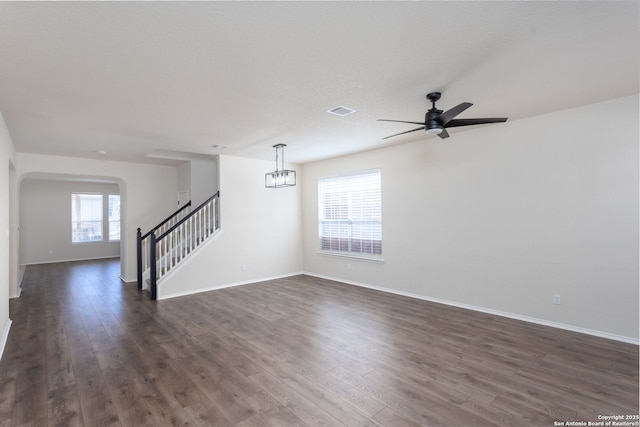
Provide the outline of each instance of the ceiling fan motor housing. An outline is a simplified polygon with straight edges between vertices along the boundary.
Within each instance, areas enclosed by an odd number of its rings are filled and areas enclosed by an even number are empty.
[[[442,124],[437,120],[438,116],[444,111],[433,108],[428,110],[425,116],[425,129],[426,133],[431,134],[437,134],[441,132],[443,128]]]

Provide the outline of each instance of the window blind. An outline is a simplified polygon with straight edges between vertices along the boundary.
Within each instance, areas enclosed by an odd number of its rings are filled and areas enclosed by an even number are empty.
[[[320,250],[323,251],[364,256],[380,257],[382,253],[381,171],[377,169],[344,176],[325,178],[318,180],[319,208],[319,228]]]

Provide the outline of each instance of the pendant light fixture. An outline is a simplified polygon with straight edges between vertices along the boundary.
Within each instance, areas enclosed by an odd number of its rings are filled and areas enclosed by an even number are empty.
[[[276,150],[276,171],[265,174],[265,188],[276,188],[296,185],[296,171],[292,170],[286,170],[284,167],[284,148],[287,144],[277,144],[273,146]]]

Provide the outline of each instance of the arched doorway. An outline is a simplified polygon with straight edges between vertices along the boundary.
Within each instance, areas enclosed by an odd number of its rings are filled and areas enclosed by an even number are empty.
[[[48,173],[27,173],[19,178],[17,185],[18,199],[17,220],[19,230],[16,251],[19,269],[23,269],[27,264],[32,264],[115,257],[120,257],[121,272],[123,270],[124,239],[114,238],[114,233],[109,234],[110,203],[115,200],[119,200],[119,220],[120,235],[127,233],[126,217],[126,187],[124,181],[115,177],[75,175]],[[72,195],[95,195],[104,196],[102,223],[106,232],[98,238],[86,245],[72,239]]]

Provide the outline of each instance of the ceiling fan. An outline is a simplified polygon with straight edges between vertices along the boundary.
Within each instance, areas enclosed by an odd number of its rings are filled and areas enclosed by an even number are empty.
[[[473,105],[472,103],[464,102],[445,112],[436,108],[435,102],[439,100],[441,96],[440,92],[427,93],[427,98],[432,104],[432,108],[427,111],[424,122],[402,121],[398,120],[378,119],[378,121],[382,121],[406,123],[421,125],[421,127],[407,131],[385,137],[384,139],[424,129],[427,134],[437,134],[442,139],[450,137],[445,128],[465,126],[492,123],[505,122],[508,118],[486,118],[464,119],[453,119],[458,115]]]

